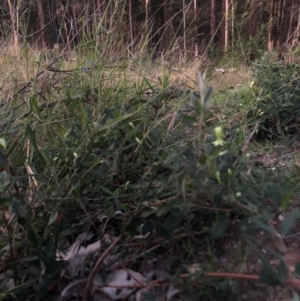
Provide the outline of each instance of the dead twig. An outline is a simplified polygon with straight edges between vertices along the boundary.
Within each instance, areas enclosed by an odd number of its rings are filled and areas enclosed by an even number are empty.
[[[91,286],[93,279],[96,273],[106,257],[113,248],[120,240],[121,238],[119,237],[111,244],[101,256],[96,263],[89,276],[87,280],[87,282],[84,293],[83,300],[84,301],[88,301],[89,299],[89,290]]]
[[[64,53],[56,58],[43,69],[36,75],[34,80],[31,80],[27,83],[14,94],[7,100],[7,104],[8,103],[13,99],[16,94],[20,94],[24,91],[29,87],[31,86],[35,79],[37,79],[39,77],[53,65],[62,57],[63,57]]]
[[[225,278],[238,280],[253,281],[260,281],[260,276],[256,275],[245,274],[220,272],[204,272],[201,278],[192,281],[192,285],[199,285],[199,281],[204,279],[203,277],[212,278]],[[137,289],[153,287],[173,286],[176,285],[181,286],[186,285],[182,282],[174,283],[162,278],[160,278],[150,282],[146,284],[141,284],[137,283],[132,285],[116,285],[106,284],[100,287],[108,287],[120,289]],[[295,288],[300,288],[300,279],[293,277],[287,277],[285,284],[290,287]],[[181,279],[185,279],[193,276],[193,274],[182,274],[178,276]]]
[[[250,141],[254,135],[258,128],[259,124],[257,121],[252,131],[245,142],[242,148],[242,152],[245,152],[248,147],[248,146],[250,142]]]

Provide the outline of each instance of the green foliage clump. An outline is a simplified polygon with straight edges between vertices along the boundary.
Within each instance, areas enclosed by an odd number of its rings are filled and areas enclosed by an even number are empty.
[[[282,138],[288,136],[299,136],[298,130],[300,119],[300,76],[300,65],[295,63],[290,64],[286,64],[283,62],[271,62],[266,59],[259,64],[255,64],[255,71],[256,103],[254,104],[255,108],[250,111],[250,116],[259,121],[260,125],[259,131],[257,137],[259,139],[268,139],[272,140]]]

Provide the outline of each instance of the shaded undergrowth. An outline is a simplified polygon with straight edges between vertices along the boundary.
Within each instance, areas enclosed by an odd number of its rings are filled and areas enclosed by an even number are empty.
[[[254,138],[259,127],[259,112],[253,104],[253,98],[273,90],[273,86],[255,90],[249,89],[233,96],[240,101],[232,108],[210,108],[209,101],[212,91],[205,83],[205,77],[198,73],[198,90],[173,86],[170,82],[170,68],[159,77],[148,77],[147,66],[116,62],[114,66],[88,58],[70,70],[61,59],[39,68],[33,80],[6,92],[9,98],[2,98],[0,154],[1,224],[0,252],[1,256],[1,299],[30,300],[54,300],[71,281],[89,278],[91,267],[76,268],[76,273],[71,273],[68,267],[69,262],[58,257],[58,251],[67,252],[79,235],[86,234],[81,246],[88,246],[98,241],[102,243],[102,251],[116,238],[121,238],[111,252],[116,255],[114,270],[124,268],[133,270],[143,275],[148,282],[143,284],[144,300],[155,300],[160,296],[166,296],[168,291],[161,289],[172,285],[179,289],[170,300],[220,300],[226,298],[235,299],[245,288],[239,285],[242,276],[231,279],[235,273],[259,274],[261,280],[269,284],[286,286],[292,275],[284,259],[289,249],[288,235],[297,224],[299,212],[294,209],[298,202],[297,166],[291,166],[288,170],[264,169],[252,158]],[[226,264],[221,264],[227,241],[234,241],[239,244],[239,253]],[[245,262],[256,257],[263,263],[257,271],[251,272]],[[104,282],[111,270],[112,262],[103,264],[98,273]],[[159,290],[151,286],[156,279],[161,279]],[[261,72],[257,77],[260,84],[264,76]],[[257,238],[263,232],[268,240]],[[274,258],[279,262],[274,265],[270,263]],[[83,265],[90,264],[85,257]],[[278,221],[279,214],[284,217]]]

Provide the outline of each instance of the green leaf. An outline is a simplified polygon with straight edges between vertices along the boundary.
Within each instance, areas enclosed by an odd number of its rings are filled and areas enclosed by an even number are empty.
[[[154,227],[152,221],[153,220],[146,220],[144,223],[142,230],[142,234],[145,235],[148,233],[153,231]]]
[[[210,98],[213,91],[213,88],[211,87],[210,86],[206,92],[206,96],[205,94],[203,105],[204,103],[204,107],[206,106]]]
[[[283,236],[285,237],[295,225],[297,221],[300,217],[300,213],[297,209],[290,212],[290,213],[285,219],[281,226],[281,231],[280,231],[282,235]]]
[[[292,297],[292,301],[300,301],[299,295],[294,291],[292,291],[293,295]]]
[[[6,144],[5,139],[1,138],[0,139],[0,147],[6,149]]]
[[[230,220],[228,215],[226,215],[222,217],[221,220],[215,222],[212,227],[210,233],[210,235],[211,239],[215,240],[221,238],[224,234],[224,233],[227,229],[229,225],[229,222]]]
[[[273,229],[268,225],[263,222],[262,221],[258,216],[253,216],[248,219],[254,226],[260,230],[271,233],[273,233]]]
[[[267,284],[272,286],[276,286],[281,284],[280,281],[277,280],[273,278],[272,274],[270,275],[266,273],[265,272],[264,270],[263,272],[259,274],[259,277],[261,281]],[[276,273],[274,270],[274,274]]]
[[[24,204],[20,203],[22,202],[18,200],[14,200],[11,205],[12,209],[15,213],[17,217],[20,224],[23,224],[30,219],[30,214],[29,212],[24,205]]]
[[[114,126],[115,126],[123,121],[127,120],[128,119],[136,113],[137,112],[133,112],[133,113],[126,114],[119,116],[121,117],[116,118],[109,122],[104,125],[100,125],[96,127],[96,132],[99,132],[104,131]]]
[[[37,114],[40,119],[42,118],[41,114],[40,109],[37,102],[37,97],[34,95],[30,97],[29,101],[30,107],[30,109],[31,111],[33,106],[34,110]]]
[[[286,195],[282,197],[281,200],[281,206],[280,204],[281,209],[286,209],[290,203],[291,197],[288,195]]]
[[[4,171],[0,172],[0,190],[2,190],[8,187],[6,186],[9,186],[10,182],[10,176],[8,172]]]
[[[52,213],[49,218],[48,225],[49,226],[55,223],[57,219],[58,215],[58,211],[56,211]]]
[[[38,278],[31,280],[22,284],[16,286],[11,289],[5,291],[4,294],[5,295],[0,295],[0,298],[4,297],[6,298],[2,300],[8,300],[7,297],[10,293],[11,294],[15,292],[19,292],[22,289],[26,290],[31,284],[38,283],[36,282],[40,279]]]
[[[155,295],[151,294],[153,293],[146,292],[142,292],[142,296],[144,300],[149,301],[156,301],[158,300]]]
[[[263,270],[261,274],[260,275],[260,279],[267,284],[272,285],[276,285],[283,284],[282,281],[282,279],[271,265],[269,261],[269,259],[264,258],[257,249],[256,251],[257,255],[262,263],[263,265]]]
[[[167,206],[162,205],[160,206],[159,207],[157,211],[156,210],[156,215],[157,217],[161,217],[165,215],[169,212],[170,208],[171,207]]]
[[[44,159],[40,152],[36,141],[36,137],[34,132],[29,124],[26,127],[26,134],[28,135],[30,142],[34,149],[35,153],[35,154],[43,163],[44,161]]]
[[[170,184],[164,175],[157,175],[158,179],[162,184],[165,188],[169,188],[170,186]]]
[[[300,177],[300,166],[299,166],[296,164],[294,164],[294,168],[295,168],[298,176]]]
[[[37,300],[45,300],[47,295],[49,295],[49,287],[53,286],[53,284],[55,284],[59,278],[59,272],[57,267],[57,271],[53,271],[53,273],[44,273],[41,278],[39,282]]]
[[[143,211],[142,216],[144,218],[146,218],[154,214],[155,212],[156,214],[156,210],[145,210],[147,211]]]
[[[295,265],[295,270],[293,274],[297,276],[299,276],[300,274],[300,262],[297,262],[296,267]]]
[[[130,235],[134,236],[139,234],[138,228],[140,227],[142,223],[142,219],[138,217],[132,217],[130,221],[125,227],[124,231],[129,233]]]
[[[29,229],[27,233],[27,239],[36,247],[40,246],[39,245],[39,241],[37,236],[34,230],[30,229]]]
[[[179,229],[180,225],[182,222],[182,217],[175,217],[171,215],[165,220],[164,225],[169,231],[174,231],[178,229]]]
[[[8,203],[12,201],[12,198],[9,196],[0,196],[0,206],[6,205]]]
[[[6,158],[2,152],[0,152],[0,167],[7,167],[8,166]]]
[[[101,185],[98,185],[99,188],[104,192],[109,195],[114,196],[114,193],[107,188]]]
[[[74,195],[75,194],[76,196],[77,188],[79,188],[81,184],[81,176],[78,174],[77,174],[72,181],[72,183],[69,191],[68,192],[68,196],[72,195],[72,194]]]
[[[182,114],[179,114],[179,117],[182,122],[189,127],[193,127],[196,121],[197,121],[195,117],[190,116]]]
[[[101,165],[99,169],[99,171],[97,175],[100,179],[106,172],[107,172],[109,168],[108,164],[104,161]]]
[[[153,86],[149,80],[145,77],[144,76],[143,81],[147,84],[148,88],[146,89],[150,89],[152,92],[153,94],[155,91],[155,90]]]
[[[289,273],[288,268],[287,268],[285,263],[284,263],[283,259],[280,259],[280,262],[278,268],[278,276],[280,277],[282,285],[283,284],[284,284],[287,278]]]
[[[39,260],[41,260],[48,271],[52,271],[55,270],[57,265],[60,263],[55,260],[54,246],[52,243],[48,243],[43,249],[39,248],[36,252],[37,257],[38,255]]]
[[[199,117],[200,113],[201,115],[202,110],[202,106],[201,102],[200,97],[195,95],[195,93],[191,93],[189,99],[190,97],[190,101],[191,100],[194,107],[195,111]]]
[[[83,103],[81,103],[79,107],[81,114],[82,121],[83,123],[87,123],[88,119],[88,115],[84,107]]]
[[[160,223],[156,221],[151,220],[152,224],[158,235],[169,240],[173,237],[172,236],[171,233],[167,230],[165,226]]]

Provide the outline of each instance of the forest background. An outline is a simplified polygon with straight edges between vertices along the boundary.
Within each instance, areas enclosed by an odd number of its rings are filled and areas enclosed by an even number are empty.
[[[123,47],[119,46],[115,51],[119,55],[127,49],[134,53],[141,51],[141,45],[147,36],[148,49],[154,50],[156,56],[160,54],[178,56],[189,59],[203,55],[209,49],[211,53],[233,49],[246,60],[252,60],[260,56],[262,50],[277,50],[279,57],[285,52],[299,42],[300,28],[300,20],[299,3],[294,0],[244,1],[222,0],[200,1],[159,1],[155,0],[137,1],[133,0],[125,1],[105,1],[97,0],[81,1],[71,0],[28,1],[5,0],[1,6],[0,25],[0,35],[3,39],[8,36],[14,37],[11,41],[16,47],[21,42],[25,42],[38,48],[51,48],[55,45],[59,44],[72,50],[84,40],[89,43],[94,43],[99,47],[109,39],[116,39],[122,41]]]

